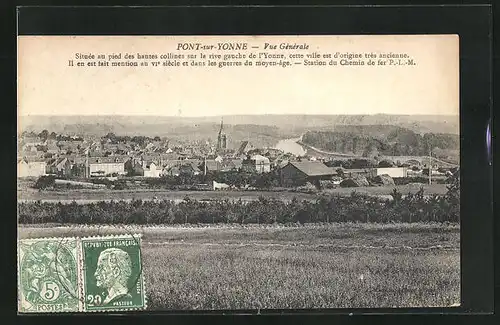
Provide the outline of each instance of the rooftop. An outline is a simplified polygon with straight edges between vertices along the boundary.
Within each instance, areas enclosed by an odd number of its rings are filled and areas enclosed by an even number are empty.
[[[328,167],[321,162],[317,161],[303,161],[299,162],[290,162],[289,164],[300,170],[300,171],[309,176],[333,175],[337,173],[332,169]]]

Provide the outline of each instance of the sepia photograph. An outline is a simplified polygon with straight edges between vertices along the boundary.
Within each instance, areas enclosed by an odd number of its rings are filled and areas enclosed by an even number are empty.
[[[459,37],[455,35],[361,35],[253,36],[18,36],[17,178],[18,238],[18,312],[241,310],[450,307],[460,307],[460,129],[459,106]]]

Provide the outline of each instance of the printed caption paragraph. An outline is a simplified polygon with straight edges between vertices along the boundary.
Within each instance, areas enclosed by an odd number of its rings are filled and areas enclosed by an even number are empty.
[[[419,63],[408,53],[402,52],[382,52],[376,51],[368,52],[324,51],[318,48],[313,49],[306,43],[280,43],[264,42],[260,45],[243,42],[216,42],[212,43],[190,42],[178,42],[174,48],[163,52],[139,53],[135,51],[106,53],[94,52],[90,51],[86,53],[75,53],[73,57],[68,58],[68,66],[77,68],[82,67],[110,68],[129,67],[166,68],[184,67],[225,69],[241,67],[288,68],[300,66],[311,67],[364,67],[368,68],[376,66],[395,67],[410,67],[415,66]]]

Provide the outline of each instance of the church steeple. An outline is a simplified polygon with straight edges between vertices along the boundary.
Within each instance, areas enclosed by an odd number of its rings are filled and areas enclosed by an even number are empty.
[[[220,151],[225,150],[227,146],[226,140],[226,136],[223,130],[223,118],[221,118],[221,122],[220,129],[218,134],[217,145],[217,153],[220,153]]]
[[[218,136],[221,137],[223,130],[223,119],[221,116],[221,123],[219,132]]]

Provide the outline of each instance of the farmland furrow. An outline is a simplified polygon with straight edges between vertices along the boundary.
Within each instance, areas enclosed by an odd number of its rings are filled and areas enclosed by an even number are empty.
[[[149,245],[175,245],[198,246],[211,246],[218,247],[220,246],[225,247],[229,246],[242,247],[254,246],[259,247],[292,247],[315,248],[342,249],[378,249],[399,250],[403,249],[410,250],[425,250],[423,251],[432,250],[449,250],[453,251],[460,250],[460,248],[451,246],[440,246],[440,245],[425,247],[397,246],[381,246],[359,245],[338,245],[316,244],[288,244],[266,243],[196,243],[174,242],[170,241],[156,242],[148,242],[146,241],[142,244]]]

